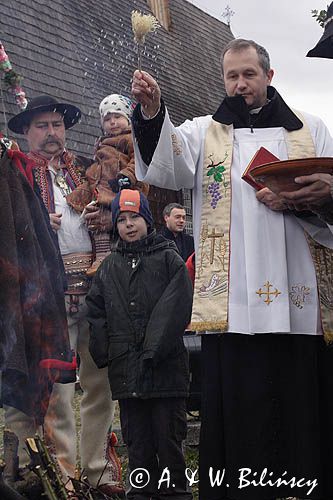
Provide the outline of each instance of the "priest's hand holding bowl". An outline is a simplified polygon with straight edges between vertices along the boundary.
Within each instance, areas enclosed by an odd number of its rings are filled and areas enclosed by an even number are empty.
[[[290,209],[299,211],[306,210],[316,211],[316,209],[325,205],[333,205],[332,191],[333,183],[333,175],[326,173],[316,173],[310,175],[300,176],[295,178],[295,182],[305,186],[296,191],[282,192],[281,191],[280,196],[288,207]]]
[[[133,75],[132,90],[132,94],[137,101],[141,104],[144,115],[148,118],[152,118],[158,113],[160,106],[161,92],[158,83],[148,72],[136,70]]]
[[[257,192],[256,196],[258,200],[259,201],[264,204],[270,209],[276,211],[282,211],[287,209],[288,207],[285,201],[278,195],[272,192],[269,188],[265,187]]]

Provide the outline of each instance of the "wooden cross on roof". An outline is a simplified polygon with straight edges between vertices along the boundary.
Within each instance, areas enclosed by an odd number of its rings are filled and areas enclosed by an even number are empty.
[[[236,13],[229,7],[231,6],[227,5],[223,13],[222,12],[222,17],[226,19],[227,25],[230,27],[231,20],[232,16]]]

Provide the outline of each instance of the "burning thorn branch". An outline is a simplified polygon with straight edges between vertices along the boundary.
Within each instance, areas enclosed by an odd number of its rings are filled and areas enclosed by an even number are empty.
[[[73,486],[73,489],[67,489],[57,465],[52,458],[47,447],[42,439],[37,435],[33,438],[28,438],[26,441],[27,450],[30,457],[30,463],[29,467],[38,477],[41,483],[43,490],[42,498],[46,498],[49,500],[96,500],[97,498],[100,500],[108,499],[109,497],[100,492],[89,484],[85,477],[80,476],[73,478],[69,478]]]

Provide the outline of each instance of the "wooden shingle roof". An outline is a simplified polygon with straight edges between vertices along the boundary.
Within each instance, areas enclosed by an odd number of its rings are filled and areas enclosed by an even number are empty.
[[[133,9],[149,13],[148,3],[143,0],[106,0],[99,2],[88,0],[35,0],[2,0],[1,5],[1,32],[0,37],[10,58],[14,70],[23,76],[23,86],[28,99],[40,94],[48,94],[75,105],[81,109],[83,117],[80,123],[67,132],[70,149],[91,157],[96,136],[100,134],[98,106],[103,97],[111,93],[130,95],[131,77],[137,65],[137,53],[131,27],[131,13]],[[166,103],[173,120],[177,124],[188,118],[214,112],[224,94],[220,71],[219,57],[223,47],[233,36],[227,25],[205,13],[185,0],[170,0],[171,27],[168,31],[161,27],[153,34],[148,34],[141,66],[158,79]],[[8,119],[19,111],[12,96],[4,92],[4,105]],[[0,130],[4,130],[4,116],[0,108]]]

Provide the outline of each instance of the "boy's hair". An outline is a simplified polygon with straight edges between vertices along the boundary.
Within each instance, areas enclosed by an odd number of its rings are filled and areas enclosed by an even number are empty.
[[[140,192],[136,190],[122,189],[117,195],[114,199],[111,204],[112,219],[115,230],[118,217],[122,211],[123,212],[128,211],[136,213],[143,217],[150,228],[153,227],[154,223],[147,198]]]
[[[102,124],[106,115],[110,113],[116,113],[125,116],[130,123],[133,111],[135,104],[127,97],[117,94],[112,94],[105,97],[101,102],[99,106],[99,110]]]

